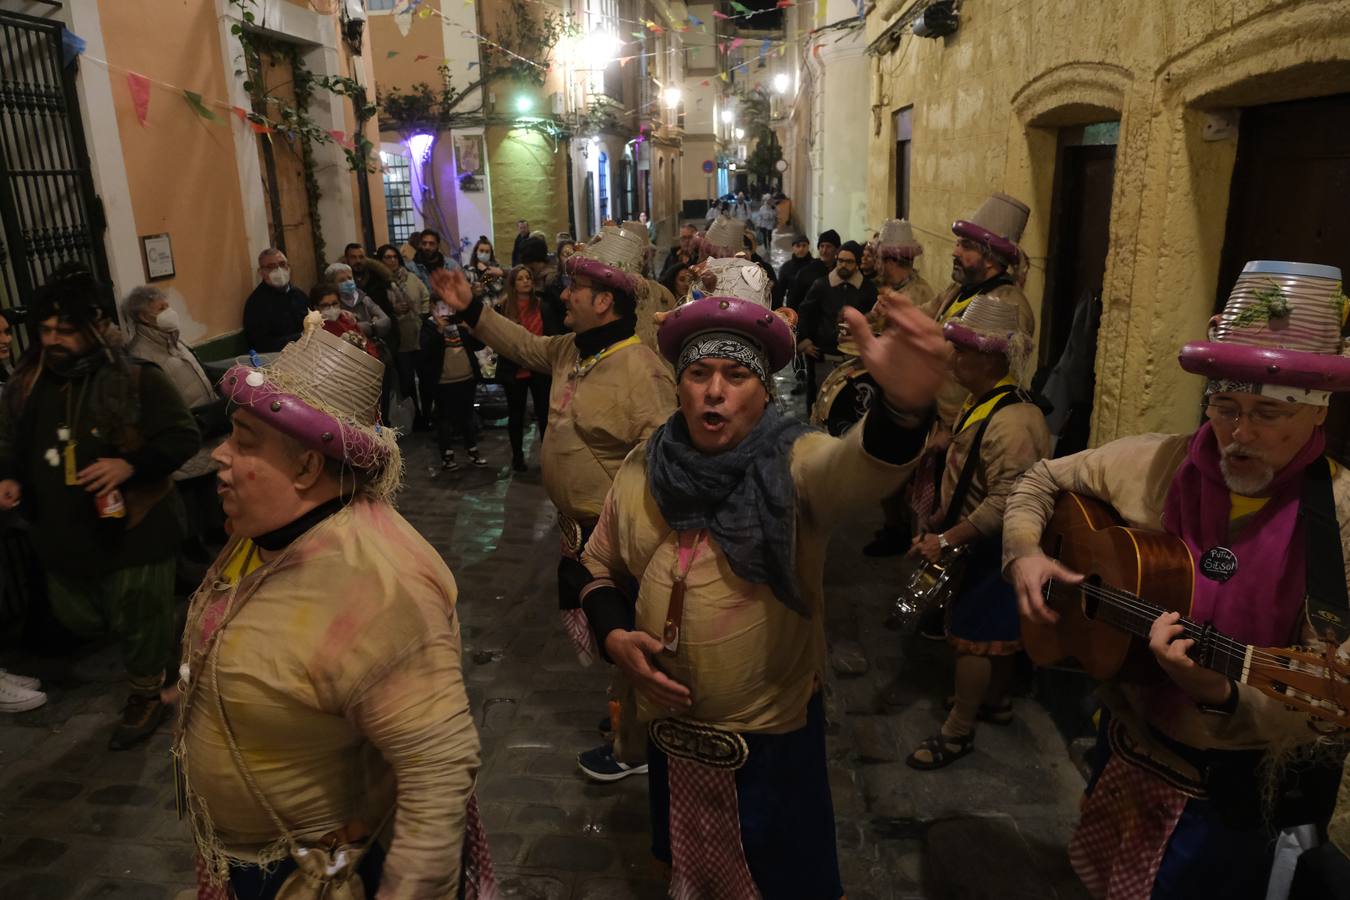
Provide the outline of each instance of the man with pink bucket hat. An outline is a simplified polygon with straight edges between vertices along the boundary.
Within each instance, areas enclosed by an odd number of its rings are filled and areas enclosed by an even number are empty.
[[[402,463],[394,433],[377,419],[384,366],[362,349],[324,330],[318,312],[308,314],[302,335],[266,367],[233,366],[218,386],[233,408],[231,437],[213,452],[231,538],[191,599],[179,672],[179,721],[173,750],[179,802],[191,824],[199,856],[199,897],[249,900],[270,897],[473,897],[491,894],[491,867],[473,793],[479,762],[479,741],[463,682],[456,582],[440,556],[388,502],[401,481]]]
[[[583,592],[583,604],[598,644],[638,691],[638,718],[648,726],[653,852],[672,870],[672,898],[837,898],[842,896],[826,762],[822,677],[825,656],[823,569],[827,539],[836,525],[901,483],[926,439],[934,396],[944,376],[948,349],[936,322],[900,298],[888,312],[891,327],[875,338],[857,310],[847,310],[849,326],[885,397],[846,438],[834,438],[782,416],[772,401],[771,375],[792,360],[796,339],[787,321],[771,311],[770,283],[762,269],[744,258],[710,260],[701,276],[706,289],[665,317],[657,333],[662,352],[678,372],[679,410],[620,468],[582,559],[595,579]],[[615,582],[631,576],[641,583],[636,599],[616,589]]]
[[[1167,531],[1187,543],[1196,565],[1190,619],[1203,629],[1185,630],[1174,612],[1152,622],[1148,644],[1167,678],[1151,685],[1108,680],[1099,691],[1104,707],[1094,772],[1069,854],[1076,871],[1094,896],[1164,900],[1201,897],[1265,898],[1276,827],[1326,823],[1337,771],[1316,764],[1299,775],[1303,806],[1267,805],[1262,792],[1272,787],[1282,801],[1294,796],[1276,787],[1293,748],[1317,743],[1330,726],[1192,660],[1214,639],[1207,626],[1241,646],[1274,647],[1305,645],[1318,654],[1345,653],[1350,526],[1350,476],[1327,457],[1323,427],[1331,394],[1350,390],[1350,365],[1341,336],[1346,306],[1338,268],[1294,262],[1247,262],[1221,313],[1211,321],[1207,340],[1189,342],[1179,351],[1182,369],[1206,377],[1203,424],[1192,434],[1145,434],[1032,466],[1007,500],[1003,531],[1005,571],[1018,593],[1023,619],[1049,624],[1057,615],[1040,596],[1049,579],[1082,580],[1041,551],[1041,535],[1058,491],[1075,491],[1109,502],[1129,526]],[[1329,786],[1316,787],[1319,767]]]
[[[671,369],[637,334],[638,291],[645,289],[641,275],[649,242],[646,232],[610,225],[563,263],[572,281],[562,295],[567,311],[565,322],[573,334],[537,337],[472,297],[464,280],[450,272],[433,278],[433,290],[462,316],[478,338],[504,356],[533,371],[552,375],[548,425],[539,454],[544,487],[558,512],[561,540],[558,596],[563,625],[584,665],[597,653],[580,606],[579,590],[589,579],[577,557],[597,519],[614,475],[627,455],[667,419],[676,399]],[[607,721],[617,738],[617,748],[604,745],[582,753],[581,768],[594,780],[610,781],[646,772],[641,747],[626,753],[623,708],[625,691],[617,684]]]

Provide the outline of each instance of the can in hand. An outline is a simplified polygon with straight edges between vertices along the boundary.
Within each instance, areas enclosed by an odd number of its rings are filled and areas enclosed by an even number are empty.
[[[97,495],[94,500],[97,514],[100,518],[109,519],[117,519],[126,517],[126,510],[123,496],[118,489],[114,489],[103,494]]]

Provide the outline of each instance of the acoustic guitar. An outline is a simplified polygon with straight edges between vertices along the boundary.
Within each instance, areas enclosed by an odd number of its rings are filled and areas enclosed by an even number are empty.
[[[1243,644],[1186,617],[1190,610],[1196,574],[1196,563],[1184,541],[1166,533],[1126,527],[1112,508],[1098,500],[1070,492],[1062,492],[1043,534],[1042,548],[1047,555],[1086,577],[1080,585],[1051,580],[1043,589],[1047,605],[1060,616],[1056,623],[1047,625],[1022,617],[1022,640],[1030,659],[1042,666],[1073,660],[1095,679],[1117,678],[1130,681],[1156,681],[1164,677],[1146,643],[1152,623],[1165,611],[1181,612],[1185,636],[1196,641],[1189,654],[1197,663],[1257,689],[1286,705],[1345,727],[1350,725],[1350,662],[1337,656],[1335,649],[1271,648]]]

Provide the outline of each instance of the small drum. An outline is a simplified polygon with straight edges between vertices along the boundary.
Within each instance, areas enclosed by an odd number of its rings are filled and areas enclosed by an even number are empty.
[[[824,381],[811,413],[811,425],[823,428],[831,435],[838,436],[862,419],[878,394],[879,388],[864,367],[860,358],[852,357],[839,364]]]

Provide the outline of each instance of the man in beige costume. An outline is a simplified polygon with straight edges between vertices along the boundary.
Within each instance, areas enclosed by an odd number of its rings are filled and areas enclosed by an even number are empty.
[[[1188,624],[1169,612],[1153,620],[1148,642],[1166,677],[1156,684],[1108,680],[1099,691],[1105,709],[1094,775],[1069,857],[1093,896],[1163,900],[1203,897],[1264,898],[1273,843],[1262,762],[1271,751],[1316,741],[1328,728],[1248,685],[1197,663],[1215,647],[1312,645],[1319,653],[1346,643],[1346,583],[1350,578],[1350,481],[1344,468],[1326,458],[1323,430],[1330,392],[1350,390],[1350,366],[1340,334],[1345,304],[1337,268],[1299,263],[1258,261],[1248,263],[1206,340],[1185,344],[1179,357],[1184,370],[1206,376],[1205,422],[1194,434],[1150,434],[1126,437],[1084,452],[1032,466],[1007,500],[1003,532],[1005,570],[1017,591],[1024,621],[1053,624],[1059,613],[1041,595],[1050,578],[1075,583],[1083,578],[1046,556],[1039,543],[1059,491],[1078,492],[1107,502],[1132,527],[1166,531],[1185,542],[1195,564]]]
[[[474,896],[491,878],[473,796],[480,748],[462,677],[456,583],[439,555],[387,501],[400,482],[401,462],[393,432],[377,425],[376,414],[384,366],[365,352],[323,330],[318,312],[309,313],[302,336],[266,368],[233,367],[221,381],[221,392],[235,407],[232,436],[215,451],[221,500],[233,535],[191,601],[179,674],[180,718],[174,751],[179,786],[200,852],[201,897],[223,896],[223,881],[237,900],[285,896],[351,897],[353,888],[378,899]]]
[[[567,311],[565,322],[573,334],[537,337],[472,297],[467,283],[456,272],[433,275],[433,287],[485,344],[523,367],[552,376],[549,422],[539,455],[544,486],[559,515],[563,553],[559,568],[559,602],[565,627],[584,663],[594,658],[596,651],[580,607],[579,591],[588,578],[577,557],[595,524],[616,471],[629,453],[667,419],[676,402],[671,368],[637,337],[636,297],[647,244],[645,229],[640,235],[615,227],[609,227],[563,264],[572,281],[562,295]],[[622,762],[602,746],[587,772],[606,780],[646,771],[639,750]]]

